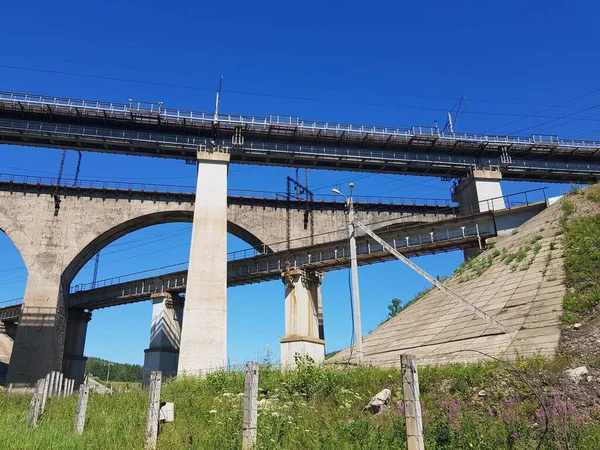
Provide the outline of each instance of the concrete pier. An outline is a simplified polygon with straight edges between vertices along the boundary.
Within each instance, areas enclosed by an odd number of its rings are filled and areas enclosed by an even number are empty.
[[[85,343],[88,324],[92,317],[92,313],[77,309],[70,309],[68,315],[66,335],[63,360],[63,372],[66,378],[75,379],[75,386],[79,386],[84,380],[87,357],[84,356]]]
[[[178,373],[193,376],[201,376],[210,371],[225,367],[227,358],[227,177],[229,158],[229,153],[201,151],[198,155],[198,177],[194,212],[185,306],[184,310],[185,322],[182,328]]]
[[[459,203],[460,216],[469,215],[489,211],[503,211],[506,207],[500,183],[502,176],[501,171],[488,169],[488,170],[475,169],[455,187],[452,193],[452,200]],[[466,260],[470,259],[480,254],[482,250],[479,248],[468,248],[463,250],[464,258]]]
[[[183,313],[183,300],[168,293],[157,293],[152,296],[153,309],[149,348],[144,351],[143,384],[145,388],[148,384],[151,371],[162,371],[164,377],[174,376],[177,372],[181,334],[181,328]]]
[[[485,170],[475,169],[463,180],[458,184],[452,193],[452,200],[458,202],[461,215],[489,211],[505,210],[505,204],[500,183],[502,176],[501,172],[496,170]]]
[[[280,339],[281,349],[281,362],[282,368],[292,368],[296,366],[295,360],[296,356],[307,356],[316,362],[322,362],[325,356],[324,345],[324,333],[322,313],[322,307],[321,286],[323,274],[319,272],[305,271],[298,269],[289,269],[282,273],[282,280],[285,286],[285,337]]]

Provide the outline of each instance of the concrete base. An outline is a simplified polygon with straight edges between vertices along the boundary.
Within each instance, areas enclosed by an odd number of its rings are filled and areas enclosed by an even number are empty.
[[[325,358],[321,291],[322,273],[297,269],[289,269],[282,273],[282,280],[285,285],[285,337],[280,339],[281,347],[281,364],[283,369],[296,368],[296,356],[309,356],[314,362],[321,363]]]
[[[325,357],[325,341],[323,340],[305,338],[306,340],[299,338],[280,338],[281,363],[282,369],[291,369],[296,368],[296,357],[308,357],[316,363],[320,363],[324,361]]]
[[[150,375],[152,371],[162,371],[163,378],[175,376],[177,374],[177,370],[179,357],[179,350],[174,349],[156,348],[151,348],[144,350],[145,355],[144,360],[142,385],[144,388],[148,386]]]

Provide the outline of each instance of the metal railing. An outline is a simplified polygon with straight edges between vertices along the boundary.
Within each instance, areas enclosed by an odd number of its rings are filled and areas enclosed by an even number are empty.
[[[318,268],[339,267],[346,265],[343,261],[351,257],[347,245],[339,248],[313,252],[304,252],[289,258],[287,256],[275,255],[271,258],[267,255],[258,260],[244,262],[228,267],[228,279],[232,279],[257,275],[262,275],[264,279],[270,279],[288,267],[296,268],[313,266]],[[444,244],[454,241],[464,243],[465,239],[474,238],[479,239],[483,231],[479,224],[474,224],[440,231],[414,234],[400,239],[389,238],[385,239],[388,244],[397,249],[415,248],[413,250],[435,251],[436,247],[447,248]],[[130,281],[136,285],[123,287],[118,295],[121,299],[131,297],[144,297],[152,294],[174,290],[184,290],[187,284],[187,272],[179,271],[160,275],[164,279],[158,281],[143,279],[138,282]],[[365,238],[357,243],[357,254],[359,258],[376,254],[381,258],[381,253],[385,253],[382,245],[370,239]],[[91,301],[82,298],[79,304],[85,304]],[[106,288],[112,284],[106,283]]]
[[[102,180],[73,179],[48,177],[14,174],[6,174],[0,173],[0,183],[7,183],[19,185],[57,187],[71,187],[88,189],[154,193],[161,194],[182,194],[195,195],[196,186],[184,186]],[[359,204],[437,207],[450,207],[453,203],[450,199],[407,197],[377,196],[357,196],[354,201]],[[228,189],[228,195],[231,197],[248,198],[260,200],[271,200],[286,201],[286,193],[268,191]],[[337,195],[318,194],[313,197],[313,203],[332,203],[343,204],[344,200]]]
[[[217,120],[220,124],[243,125],[268,128],[275,126],[310,132],[321,131],[335,135],[356,136],[362,137],[366,135],[385,138],[394,137],[412,138],[429,137],[452,142],[461,141],[465,142],[492,143],[500,145],[532,146],[539,145],[595,150],[600,148],[600,142],[570,139],[561,139],[555,135],[534,134],[529,136],[492,135],[475,133],[457,133],[443,132],[436,126],[414,126],[409,128],[361,125],[334,122],[303,120],[295,116],[278,114],[267,117],[238,115],[239,114],[219,114]],[[91,113],[135,119],[138,115],[153,118],[157,117],[166,122],[183,123],[184,119],[190,125],[212,126],[215,117],[214,113],[165,108],[162,102],[143,102],[131,100],[127,103],[95,101],[29,94],[6,92],[0,92],[0,103],[13,104],[21,108],[27,106],[53,109],[57,112],[84,114]]]
[[[404,168],[407,163],[424,166],[441,166],[448,174],[454,169],[463,171],[479,165],[490,166],[500,166],[503,162],[498,158],[483,159],[467,156],[410,153],[387,150],[355,149],[331,146],[305,145],[267,142],[246,142],[241,150],[235,150],[229,140],[221,139],[214,143],[207,138],[170,134],[101,128],[28,121],[0,119],[0,130],[6,135],[38,135],[46,139],[50,136],[60,139],[64,139],[104,146],[108,144],[119,145],[139,145],[138,149],[130,150],[134,154],[153,154],[157,143],[167,150],[177,151],[177,157],[182,158],[181,150],[189,151],[188,157],[195,156],[198,150],[213,149],[214,145],[226,152],[243,153],[251,155],[267,152],[274,156],[279,156],[287,160],[292,159],[302,160],[311,159],[333,159],[364,164],[365,160],[390,165],[400,165]],[[568,174],[581,173],[596,175],[600,172],[600,164],[551,162],[531,160],[513,161],[508,167],[513,172],[529,173],[539,171]]]

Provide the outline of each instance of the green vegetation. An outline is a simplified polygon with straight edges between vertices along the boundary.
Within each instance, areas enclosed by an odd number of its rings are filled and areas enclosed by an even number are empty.
[[[430,292],[436,288],[433,285],[420,291],[409,301],[404,304],[403,305],[401,300],[397,298],[392,299],[388,307],[388,314],[386,318],[380,323],[380,327],[384,323],[404,310],[409,306],[423,297]],[[448,277],[439,278],[440,283],[441,282],[445,281]]]
[[[111,362],[99,358],[89,357],[86,364],[86,368],[90,376],[99,380],[100,381],[107,380],[108,370],[110,370],[109,380],[117,382],[128,382],[132,383],[141,382],[142,378],[142,367],[139,365],[127,364]]]
[[[423,416],[426,448],[451,450],[476,449],[532,449],[542,438],[541,449],[572,448],[600,448],[600,423],[596,413],[580,409],[566,401],[562,392],[554,391],[540,395],[543,389],[553,385],[555,376],[563,367],[542,358],[520,361],[513,367],[494,362],[467,366],[453,365],[419,369],[423,406]],[[261,367],[259,389],[258,448],[271,450],[286,449],[318,450],[325,449],[406,449],[400,370],[369,367],[342,369],[332,366],[319,367],[304,359],[297,371],[282,373],[274,367]],[[73,431],[77,397],[51,399],[36,431],[27,429],[28,396],[0,395],[0,428],[3,432],[0,448],[13,450],[54,448],[67,449],[143,449],[147,399],[147,392],[129,392],[104,397],[93,394],[89,398],[88,418],[84,434],[78,438]],[[243,391],[244,375],[238,372],[219,372],[208,376],[205,380],[183,378],[163,383],[162,400],[175,402],[175,423],[162,425],[158,449],[240,449],[241,445],[243,402],[239,395]],[[376,416],[362,411],[370,398],[383,388],[391,388],[394,399],[388,410]]]
[[[564,228],[565,238],[564,251],[567,292],[564,299],[564,306],[563,322],[571,324],[581,320],[581,314],[600,304],[600,214],[580,218],[569,221]]]
[[[462,263],[455,271],[453,275],[459,276],[458,281],[460,284],[478,277],[486,271],[492,266],[494,261],[502,253],[497,249],[493,249],[487,256],[481,256],[474,258],[472,258]]]
[[[584,195],[586,199],[596,202],[600,202],[600,185],[596,184],[596,185],[591,186],[586,189]]]

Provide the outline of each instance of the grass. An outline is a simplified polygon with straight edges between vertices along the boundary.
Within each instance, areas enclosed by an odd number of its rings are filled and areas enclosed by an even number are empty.
[[[600,214],[572,220],[566,223],[564,229],[564,263],[566,278],[567,292],[564,298],[563,307],[564,313],[562,318],[564,323],[569,324],[580,321],[582,314],[597,306],[600,302]]]
[[[550,420],[550,428],[540,448],[600,448],[600,425],[596,418],[575,407],[566,407],[560,393],[555,393],[542,408],[534,391],[542,388],[522,380],[549,380],[563,368],[541,357],[517,362],[513,367],[494,362],[464,366],[454,365],[419,368],[426,449],[534,449],[543,434],[542,410],[555,411]],[[342,369],[332,366],[318,366],[303,360],[298,370],[284,373],[271,367],[261,367],[259,387],[258,449],[336,449],[405,449],[405,431],[402,399],[402,379],[400,370],[368,367]],[[84,434],[78,438],[73,432],[76,398],[52,399],[36,431],[26,427],[29,396],[0,395],[0,425],[3,435],[0,448],[21,449],[143,449],[147,392],[127,392],[104,397],[93,394],[89,397],[88,418]],[[237,394],[243,392],[244,374],[237,372],[218,372],[204,379],[181,378],[163,383],[162,400],[175,402],[175,422],[161,426],[158,449],[240,449],[243,401]],[[384,388],[390,388],[395,399],[389,410],[377,416],[362,411],[372,395]]]

